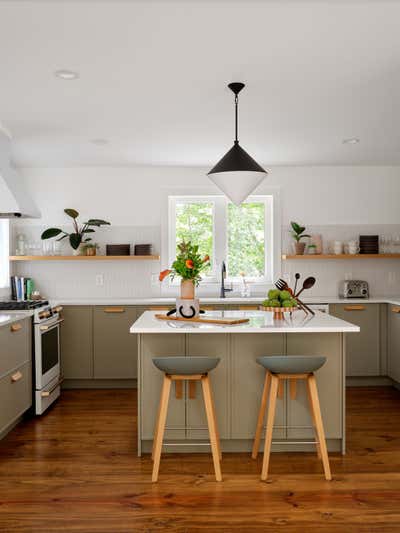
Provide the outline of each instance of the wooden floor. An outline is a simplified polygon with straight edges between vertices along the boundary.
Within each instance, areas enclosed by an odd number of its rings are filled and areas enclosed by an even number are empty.
[[[214,482],[212,460],[209,454],[172,455],[162,458],[159,483],[151,484],[151,461],[149,455],[139,459],[136,455],[136,401],[134,391],[119,390],[97,391],[64,391],[61,399],[44,417],[22,423],[0,443],[0,532],[110,532],[114,533],[163,531],[168,532],[302,532],[400,532],[400,391],[386,388],[353,388],[348,390],[348,456],[331,455],[333,482],[325,482],[320,463],[313,454],[273,454],[271,461],[271,482],[260,482],[261,458],[253,462],[248,454],[225,454],[222,463],[224,482]]]

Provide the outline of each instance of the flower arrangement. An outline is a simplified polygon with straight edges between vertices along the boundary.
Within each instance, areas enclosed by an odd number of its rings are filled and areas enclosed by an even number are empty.
[[[173,279],[177,276],[182,279],[182,286],[185,282],[189,282],[192,286],[194,295],[194,286],[197,286],[201,280],[201,272],[209,266],[210,258],[207,254],[203,258],[199,253],[199,245],[193,245],[190,240],[189,242],[182,241],[178,246],[178,254],[170,269],[167,269],[161,272],[159,276],[159,280],[162,281],[169,276]]]

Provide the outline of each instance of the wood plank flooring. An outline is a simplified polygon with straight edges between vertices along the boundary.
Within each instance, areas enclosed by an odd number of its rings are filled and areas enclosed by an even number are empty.
[[[211,454],[163,455],[158,484],[151,484],[152,465],[149,454],[139,459],[136,455],[136,391],[120,390],[94,390],[64,391],[61,399],[44,417],[24,422],[0,442],[0,532],[19,532],[40,533],[65,532],[111,533],[156,532],[303,532],[400,532],[400,392],[391,388],[348,388],[348,455],[330,454],[333,482],[325,482],[320,462],[314,454],[276,453],[272,455],[270,468],[271,482],[260,482],[262,454],[254,462],[248,454],[224,454],[222,464],[224,482],[215,482]]]

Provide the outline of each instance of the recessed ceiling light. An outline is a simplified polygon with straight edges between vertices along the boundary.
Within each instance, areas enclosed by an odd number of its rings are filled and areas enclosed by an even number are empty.
[[[55,76],[61,79],[66,80],[74,80],[79,78],[79,73],[74,71],[66,70],[62,69],[64,70],[58,70],[54,72]]]
[[[100,146],[102,146],[107,144],[110,142],[106,139],[102,138],[95,138],[97,139],[92,139],[90,142],[93,144]]]
[[[356,144],[360,142],[360,139],[355,137],[351,138],[349,138],[342,140],[343,144]]]

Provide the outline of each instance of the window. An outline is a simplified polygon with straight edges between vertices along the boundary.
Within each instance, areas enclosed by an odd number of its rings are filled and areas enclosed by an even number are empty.
[[[9,286],[9,221],[4,219],[2,221],[0,218],[0,288],[5,288]]]
[[[169,265],[175,258],[177,244],[183,240],[190,240],[199,245],[200,253],[210,255],[211,259],[210,267],[203,277],[207,281],[217,281],[222,261],[226,262],[228,280],[235,281],[240,279],[241,273],[245,274],[246,279],[262,283],[271,283],[273,279],[274,258],[273,241],[273,195],[252,196],[243,204],[236,206],[221,196],[169,196]]]

